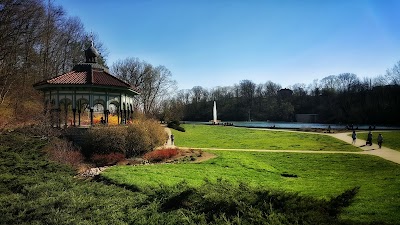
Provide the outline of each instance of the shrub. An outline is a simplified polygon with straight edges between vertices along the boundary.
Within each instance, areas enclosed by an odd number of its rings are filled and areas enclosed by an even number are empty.
[[[117,126],[115,127],[93,127],[85,134],[85,138],[83,152],[88,159],[94,154],[98,154],[121,153],[125,155],[127,130],[126,127]]]
[[[167,141],[167,136],[164,128],[160,126],[158,122],[154,120],[145,119],[141,120],[136,120],[127,126],[113,126],[109,127],[105,126],[94,127],[89,129],[84,138],[83,151],[84,155],[89,159],[94,154],[101,154],[105,155],[111,153],[123,153],[127,157],[142,155],[152,150],[156,147],[163,145]]]
[[[164,128],[160,126],[158,122],[154,120],[137,120],[133,123],[128,126],[127,133],[128,131],[127,140],[127,151],[126,153],[127,157],[136,156],[141,155],[153,150],[154,148],[162,145],[166,142],[167,138]]]
[[[91,157],[91,161],[95,163],[97,167],[98,166],[107,166],[116,164],[116,163],[125,159],[125,155],[121,153],[110,153],[108,154],[95,154]]]
[[[105,155],[111,153],[123,153],[128,157],[141,155],[152,150],[156,147],[160,146],[166,142],[167,137],[163,128],[154,120],[148,120],[137,120],[128,126],[105,127],[103,126],[90,128],[84,137],[85,141],[83,151],[86,157],[89,158],[94,154],[101,154]]]
[[[47,153],[50,160],[69,165],[76,167],[84,161],[84,158],[80,151],[80,149],[76,147],[71,143],[73,142],[68,142],[67,140],[55,138],[51,142],[46,148],[46,153]]]
[[[178,121],[170,121],[169,123],[168,121],[167,127],[183,132],[185,132],[185,129],[184,128],[180,126],[180,122]]]
[[[150,152],[146,153],[143,157],[145,159],[151,162],[159,162],[164,160],[169,159],[177,155],[178,154],[178,150],[177,149],[169,148],[167,149],[163,149],[157,150]]]

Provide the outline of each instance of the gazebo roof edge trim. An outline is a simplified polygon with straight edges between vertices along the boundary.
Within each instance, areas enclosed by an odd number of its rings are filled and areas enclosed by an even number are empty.
[[[92,85],[84,84],[54,84],[44,83],[46,84],[42,84],[35,87],[35,89],[40,90],[52,89],[57,88],[78,88],[97,89],[104,89],[117,90],[127,92],[134,93],[134,95],[140,95],[140,92],[132,88],[128,87],[127,88],[116,86],[97,85],[91,84]]]

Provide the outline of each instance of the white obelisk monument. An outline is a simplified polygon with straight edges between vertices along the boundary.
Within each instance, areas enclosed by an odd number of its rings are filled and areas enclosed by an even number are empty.
[[[213,120],[214,124],[217,124],[217,114],[216,101],[214,101],[213,112]]]

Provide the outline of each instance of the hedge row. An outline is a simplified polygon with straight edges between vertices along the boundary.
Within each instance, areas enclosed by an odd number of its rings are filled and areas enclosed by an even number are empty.
[[[185,132],[185,129],[184,128],[180,126],[180,122],[178,121],[170,121],[169,123],[168,121],[167,127],[183,132]]]

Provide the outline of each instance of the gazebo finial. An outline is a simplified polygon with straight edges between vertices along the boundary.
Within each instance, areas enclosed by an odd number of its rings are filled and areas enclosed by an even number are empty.
[[[93,32],[90,33],[90,38],[89,39],[91,43],[91,47],[94,47],[94,43]]]

